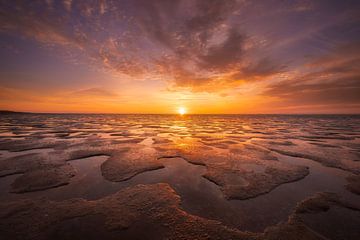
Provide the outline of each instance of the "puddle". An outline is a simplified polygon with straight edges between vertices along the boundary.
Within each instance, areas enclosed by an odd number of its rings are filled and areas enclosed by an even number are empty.
[[[328,211],[315,214],[304,214],[301,219],[309,226],[314,230],[324,236],[328,239],[337,240],[351,240],[360,239],[360,233],[358,223],[360,216],[360,212],[356,211],[346,208],[335,206],[328,210]],[[354,229],[358,229],[356,232]],[[331,221],[328,220],[331,219]]]

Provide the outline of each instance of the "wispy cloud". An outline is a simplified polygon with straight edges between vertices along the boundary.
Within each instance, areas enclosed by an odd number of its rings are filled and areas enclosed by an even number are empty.
[[[70,93],[69,96],[74,97],[85,97],[83,96],[91,97],[110,98],[118,97],[118,94],[115,93],[105,89],[99,88],[87,88],[89,89],[84,89],[75,91]]]
[[[287,80],[272,84],[268,88],[264,93],[266,96],[275,96],[281,99],[284,105],[292,106],[301,105],[312,105],[321,104],[323,105],[356,104],[360,105],[360,48],[358,43],[354,43],[337,48],[325,55],[315,59],[305,65],[304,68],[305,73],[301,73],[294,76]]]

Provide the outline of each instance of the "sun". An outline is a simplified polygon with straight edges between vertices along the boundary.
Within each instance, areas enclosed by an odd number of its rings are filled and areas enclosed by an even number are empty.
[[[187,110],[186,112],[186,108],[182,107],[180,107],[178,108],[178,112],[181,116],[182,115],[186,114]]]

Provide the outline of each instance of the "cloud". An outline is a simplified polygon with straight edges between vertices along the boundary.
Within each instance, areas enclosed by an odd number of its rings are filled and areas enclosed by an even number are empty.
[[[25,37],[35,40],[49,48],[59,47],[65,50],[60,52],[68,61],[78,64],[89,64],[95,68],[119,75],[126,75],[134,79],[155,78],[165,79],[174,88],[178,87],[196,91],[215,91],[234,85],[234,76],[241,74],[242,81],[250,76],[249,82],[255,75],[255,70],[245,64],[251,61],[264,69],[264,63],[257,60],[248,58],[248,52],[245,48],[248,38],[229,22],[235,11],[241,7],[241,3],[237,1],[205,0],[189,1],[185,0],[167,1],[156,1],[140,0],[119,2],[115,1],[100,1],[88,2],[64,0],[61,4],[53,1],[48,1],[44,4],[37,2],[24,2],[17,5],[6,3],[2,3],[0,31],[11,34],[21,33]]]
[[[45,44],[53,44],[63,46],[69,46],[81,49],[86,41],[84,34],[79,34],[75,31],[69,31],[65,24],[68,20],[66,15],[54,15],[50,14],[55,10],[52,8],[46,8],[41,11],[35,11],[39,9],[33,9],[35,3],[31,4],[31,2],[24,2],[21,4],[13,4],[9,3],[2,3],[0,13],[0,32],[17,33],[21,33],[27,37]]]
[[[91,97],[110,98],[117,97],[119,96],[115,93],[101,88],[87,88],[89,89],[84,89],[76,91],[73,92],[68,95],[71,95],[73,97],[82,97],[86,96]]]
[[[237,65],[241,60],[243,49],[244,37],[240,34],[233,28],[228,34],[226,40],[218,45],[209,47],[207,50],[207,54],[199,57],[201,61],[199,65],[201,68],[206,69],[212,71],[212,70],[217,71],[225,71]]]
[[[254,63],[250,63],[244,66],[238,71],[231,76],[235,80],[244,80],[249,81],[262,80],[277,74],[280,74],[286,71],[286,65],[284,65],[278,64],[268,58],[264,58],[259,60],[259,61]]]
[[[63,3],[66,9],[66,10],[70,12],[71,10],[72,4],[72,0],[64,0]]]
[[[304,66],[305,73],[296,75],[286,80],[272,84],[264,91],[263,95],[276,97],[281,99],[283,105],[296,106],[316,104],[333,105],[342,105],[344,106],[354,104],[360,106],[360,48],[358,43],[337,47],[331,52],[313,60]]]
[[[225,2],[220,0],[200,0],[196,2],[196,15],[189,19],[186,24],[189,29],[196,32],[199,31],[207,31],[213,27],[223,22],[234,9],[235,5],[235,1],[231,0]]]
[[[98,70],[121,76],[125,75],[133,80],[160,79],[165,82],[171,90],[184,89],[195,92],[217,92],[221,94],[225,90],[238,87],[251,82],[271,81],[288,71],[296,71],[297,66],[290,66],[277,58],[275,53],[270,50],[279,43],[270,40],[282,40],[291,38],[292,32],[304,35],[300,25],[293,25],[294,21],[316,8],[322,4],[314,4],[310,1],[299,1],[291,3],[278,3],[250,1],[222,0],[178,0],[170,1],[166,0],[92,1],[25,1],[14,4],[9,1],[0,2],[0,33],[23,37],[37,41],[39,45],[60,50],[68,61],[89,66]],[[291,81],[283,83],[290,88],[301,88],[296,84],[303,84],[303,89],[312,84],[315,89],[319,80],[325,79],[323,84],[336,79],[347,79],[358,63],[356,58],[350,59],[348,52],[344,58],[339,54],[335,57],[329,56],[313,61],[306,66],[308,73],[304,72],[294,78],[297,83]],[[265,94],[277,94],[282,96],[281,86],[275,84],[270,86]],[[319,11],[320,16],[331,15],[323,10]],[[291,53],[287,53],[291,60],[296,60]],[[261,39],[267,40],[265,44],[258,44]],[[260,23],[257,14],[262,15]],[[305,86],[306,79],[311,79]],[[339,75],[329,77],[332,73]]]

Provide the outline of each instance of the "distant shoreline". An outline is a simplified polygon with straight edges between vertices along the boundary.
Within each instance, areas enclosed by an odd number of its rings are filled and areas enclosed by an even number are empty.
[[[25,112],[20,112],[14,111],[4,110],[0,110],[0,114],[35,114],[37,113]]]

